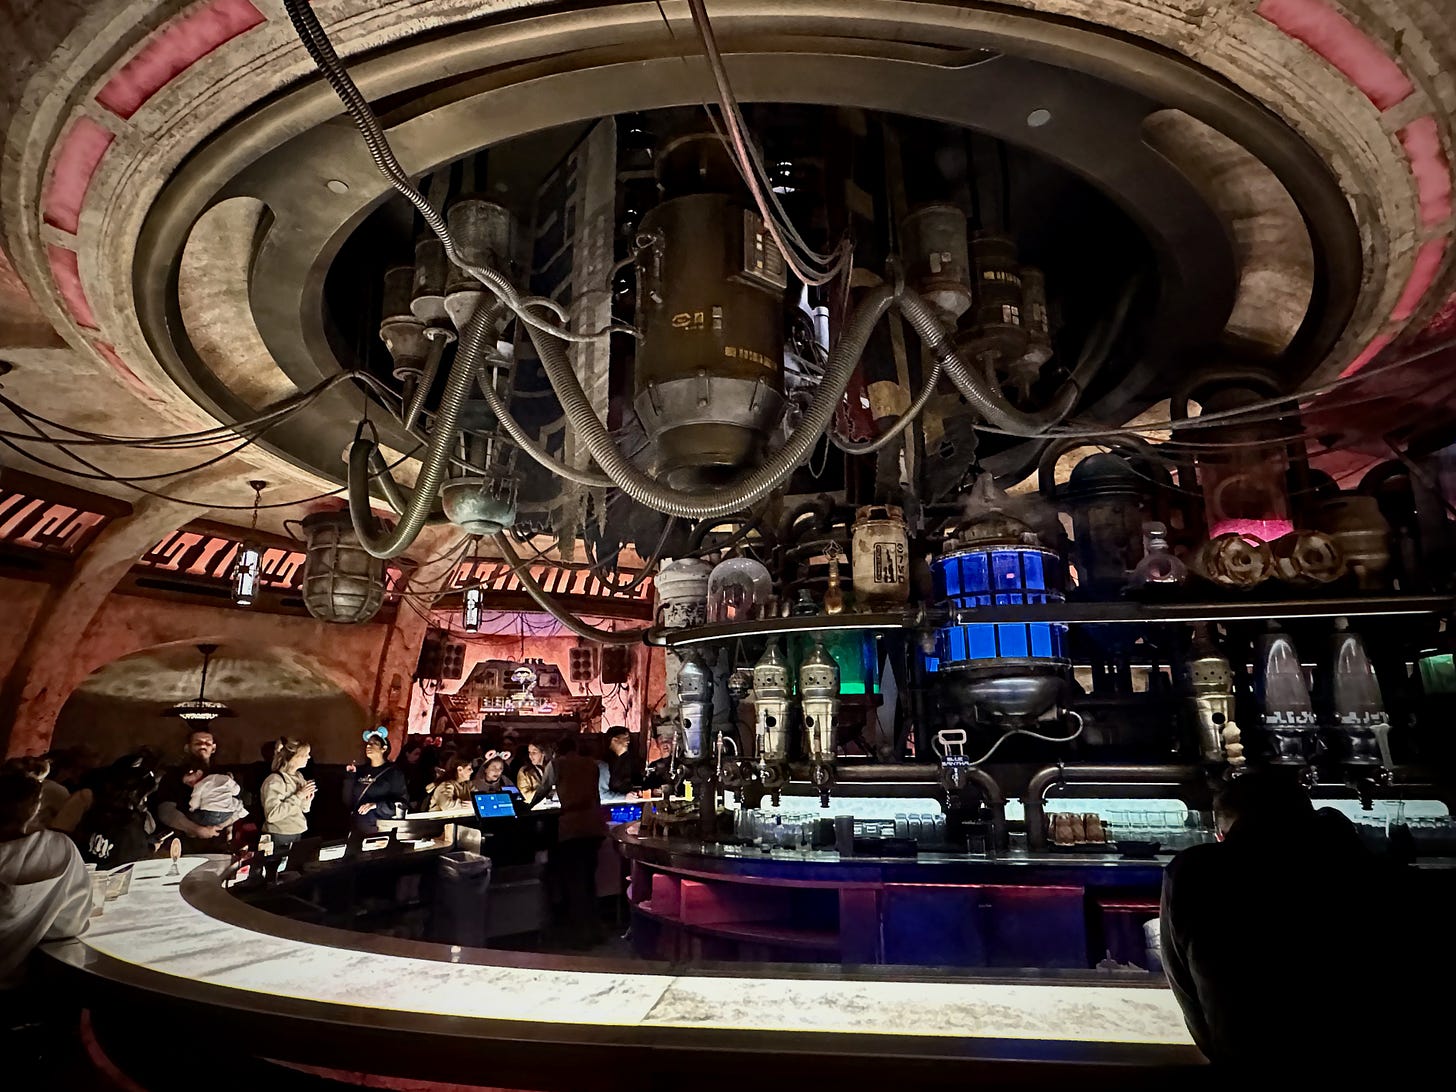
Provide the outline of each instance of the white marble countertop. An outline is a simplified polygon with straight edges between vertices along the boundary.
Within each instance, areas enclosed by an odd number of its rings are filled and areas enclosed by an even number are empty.
[[[46,945],[50,954],[79,969],[105,973],[95,953],[155,973],[243,994],[466,1020],[584,1024],[649,1031],[669,1028],[756,1032],[766,1037],[765,1049],[792,1049],[795,1033],[827,1033],[851,1036],[917,1036],[961,1040],[1039,1040],[1148,1046],[1149,1062],[1186,1062],[1198,1058],[1170,991],[1132,986],[745,977],[543,969],[446,962],[321,945],[256,932],[210,917],[182,897],[179,877],[167,877],[168,860],[138,863],[129,894],[108,904],[79,939]],[[221,860],[193,857],[181,861],[183,872],[199,867],[220,873]]]

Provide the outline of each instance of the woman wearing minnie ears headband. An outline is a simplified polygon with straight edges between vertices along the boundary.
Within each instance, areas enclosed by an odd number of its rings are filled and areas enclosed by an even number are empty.
[[[408,789],[402,770],[388,761],[389,746],[388,727],[380,726],[363,733],[365,762],[362,768],[353,761],[347,765],[343,788],[343,798],[355,830],[365,834],[377,834],[379,818],[400,818],[407,811]]]
[[[498,793],[504,792],[519,793],[515,786],[511,783],[505,774],[511,757],[511,752],[491,750],[484,755],[471,786],[473,792]]]

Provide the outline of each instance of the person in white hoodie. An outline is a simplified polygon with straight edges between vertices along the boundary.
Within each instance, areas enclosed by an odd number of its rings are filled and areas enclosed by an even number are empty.
[[[75,937],[86,927],[91,911],[91,881],[77,848],[65,834],[54,831],[25,832],[41,804],[41,783],[17,772],[0,772],[0,991],[21,985],[26,958],[40,942]]]

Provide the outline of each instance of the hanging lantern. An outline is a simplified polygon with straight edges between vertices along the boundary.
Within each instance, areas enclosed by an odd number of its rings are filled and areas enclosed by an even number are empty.
[[[239,544],[233,563],[230,578],[233,601],[240,606],[251,606],[255,601],[261,578],[262,547],[252,538],[256,533],[261,494],[267,483],[263,481],[255,480],[248,483],[255,493],[250,531],[250,537]]]
[[[468,632],[473,633],[479,632],[482,617],[484,596],[483,589],[477,586],[466,588],[463,594],[463,608],[462,612],[464,629]]]
[[[303,520],[302,525],[306,538],[303,598],[309,614],[320,621],[354,624],[367,622],[376,614],[383,602],[385,591],[385,571],[383,561],[368,554],[358,540],[348,510],[312,514]]]
[[[196,646],[203,657],[202,671],[197,698],[182,702],[166,710],[162,715],[177,717],[191,723],[207,723],[219,718],[227,718],[236,716],[235,712],[224,703],[207,699],[205,693],[206,682],[211,658],[219,646],[215,644],[200,644]]]

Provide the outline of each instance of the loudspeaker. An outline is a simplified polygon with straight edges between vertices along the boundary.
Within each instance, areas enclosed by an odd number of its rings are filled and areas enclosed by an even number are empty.
[[[633,664],[633,648],[626,646],[608,646],[602,649],[601,662],[601,678],[603,683],[610,686],[629,683]]]

